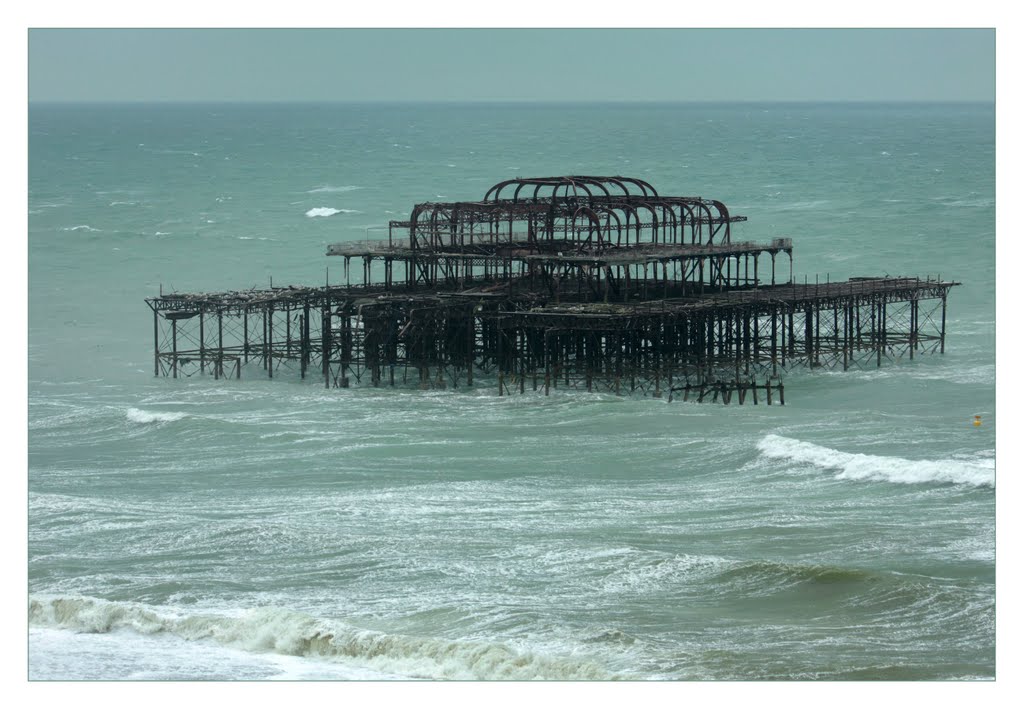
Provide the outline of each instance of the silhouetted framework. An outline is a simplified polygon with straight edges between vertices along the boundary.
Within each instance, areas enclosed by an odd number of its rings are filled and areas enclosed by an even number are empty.
[[[620,177],[569,177],[508,180],[492,187],[481,202],[416,204],[409,221],[391,223],[388,240],[331,244],[327,253],[344,257],[346,285],[280,288],[207,294],[168,294],[146,300],[153,312],[155,376],[241,377],[243,369],[257,367],[273,378],[284,370],[322,379],[326,386],[417,384],[421,387],[473,386],[481,377],[500,394],[570,388],[702,401],[785,403],[784,371],[794,367],[860,368],[945,349],[947,292],[958,283],[937,278],[863,278],[803,285],[792,282],[792,241],[731,242],[730,225],[746,218],[732,215],[720,201],[661,196],[643,180]],[[789,257],[784,283],[776,266],[779,253]],[[351,260],[362,262],[362,276],[352,283]]]

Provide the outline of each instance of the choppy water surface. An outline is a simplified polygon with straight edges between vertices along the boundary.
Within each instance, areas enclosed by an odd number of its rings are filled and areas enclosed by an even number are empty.
[[[246,679],[544,678],[753,679],[950,679],[994,676],[994,141],[992,108],[981,106],[336,106],[33,107],[30,113],[29,278],[29,649],[31,678]],[[476,198],[505,177],[568,173],[637,175],[667,194],[697,194],[722,200],[751,220],[737,228],[737,239],[794,238],[797,274],[938,274],[964,282],[951,293],[947,353],[874,370],[790,375],[785,408],[708,405],[561,391],[499,398],[494,387],[429,392],[363,388],[330,391],[294,376],[267,382],[255,368],[238,381],[153,379],[150,314],[142,299],[163,287],[190,290],[324,282],[328,242],[364,238],[420,201]]]

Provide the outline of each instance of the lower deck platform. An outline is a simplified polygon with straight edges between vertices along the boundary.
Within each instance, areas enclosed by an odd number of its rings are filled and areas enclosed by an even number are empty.
[[[502,393],[565,388],[641,394],[700,401],[784,403],[783,373],[795,367],[860,368],[945,350],[947,295],[956,282],[930,278],[856,278],[841,282],[726,288],[699,296],[685,286],[669,290],[664,282],[634,282],[630,293],[555,291],[536,287],[526,278],[516,281],[479,282],[446,292],[412,286],[298,287],[202,294],[168,294],[146,300],[153,313],[154,375],[174,377],[238,377],[254,363],[269,379],[290,372],[301,378],[318,377],[328,387],[413,385],[426,388],[473,386],[482,379]],[[663,293],[668,297],[635,300],[644,293]]]

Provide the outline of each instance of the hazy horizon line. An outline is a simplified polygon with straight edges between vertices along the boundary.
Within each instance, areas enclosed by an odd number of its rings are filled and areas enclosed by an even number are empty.
[[[245,105],[320,104],[324,105],[409,104],[443,105],[516,104],[557,105],[575,104],[588,105],[654,104],[669,105],[714,104],[955,104],[995,105],[995,99],[893,99],[889,98],[867,99],[317,99],[304,99],[70,99],[28,99],[27,104],[92,105],[165,105],[172,104],[195,105]]]

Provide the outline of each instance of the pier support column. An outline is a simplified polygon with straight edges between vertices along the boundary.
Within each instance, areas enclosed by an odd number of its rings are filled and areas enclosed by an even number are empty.
[[[178,363],[177,344],[177,319],[172,319],[172,374],[173,378],[177,378],[178,374],[177,363]]]
[[[946,318],[947,310],[946,295],[944,294],[941,300],[941,320],[940,343],[940,353],[944,353],[945,340],[946,334]]]
[[[301,378],[304,379],[308,368],[310,357],[310,332],[309,313],[310,311],[308,299],[303,306],[303,313],[301,317],[300,330],[301,344],[300,342]]]
[[[200,373],[205,375],[205,339],[204,316],[204,312],[201,307],[199,315],[199,342],[200,364]]]
[[[154,307],[153,312],[153,322],[154,344],[154,376],[159,378],[160,372],[160,366],[159,333],[158,312]]]
[[[772,319],[771,324],[771,340],[770,353],[771,357],[773,374],[777,374],[777,366],[778,362],[777,358],[778,344],[778,340],[777,317],[778,313],[777,308],[773,306],[771,315]]]
[[[882,352],[888,352],[887,345],[887,304],[884,298],[880,304],[880,320],[881,338],[879,354],[880,358]]]
[[[273,336],[273,323],[274,311],[271,307],[267,313],[266,349],[267,355],[267,365],[268,377],[272,379],[274,367]]]
[[[328,300],[325,304],[322,311],[321,340],[322,366],[322,372],[324,379],[325,389],[330,389],[330,374],[331,324],[330,302]]]
[[[919,306],[918,301],[915,297],[910,304],[910,323],[909,346],[909,356],[912,361],[914,358],[917,342],[918,328],[917,319],[918,321],[918,310]]]
[[[224,376],[223,367],[224,350],[223,349],[223,324],[222,320],[223,312],[219,309],[217,313],[218,325],[218,355],[217,362],[215,366],[215,379],[218,379]]]

